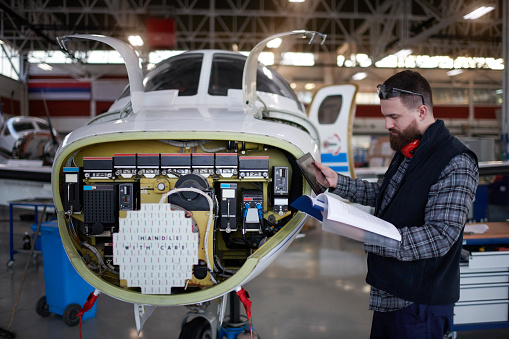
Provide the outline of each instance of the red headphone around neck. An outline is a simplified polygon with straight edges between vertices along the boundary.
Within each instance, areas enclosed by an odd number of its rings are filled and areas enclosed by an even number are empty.
[[[401,149],[401,153],[407,158],[412,158],[416,150],[420,143],[420,139],[416,139],[414,140],[405,146]]]

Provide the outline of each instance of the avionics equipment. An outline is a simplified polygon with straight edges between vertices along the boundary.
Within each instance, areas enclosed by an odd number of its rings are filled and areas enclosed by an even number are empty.
[[[102,157],[96,156],[98,157],[83,157],[83,170],[85,178],[90,179],[109,179],[113,177],[113,157]]]
[[[237,183],[220,183],[220,216],[221,220],[220,225],[220,230],[229,233],[237,230]]]
[[[226,178],[230,178],[233,176],[238,174],[238,159],[237,154],[233,153],[215,153],[215,162],[216,174],[220,175]]]
[[[155,153],[149,154],[142,153],[137,155],[137,166],[138,174],[147,178],[153,178],[160,173],[160,155]]]
[[[284,166],[273,166],[273,195],[274,199],[273,208],[274,212],[279,214],[281,216],[288,211],[288,204],[289,182],[288,172],[289,173],[288,167]]]
[[[177,177],[181,175],[191,173],[191,153],[162,153],[161,156],[161,170],[163,175],[167,175],[171,177]]]
[[[268,175],[269,167],[269,156],[239,156],[239,176],[242,178],[268,178],[269,174]]]
[[[115,176],[125,178],[130,178],[136,174],[137,164],[137,154],[114,154],[113,162],[114,166]]]
[[[246,189],[241,191],[242,203],[242,223],[243,231],[256,231],[261,230],[263,221],[263,194],[260,190],[250,189]]]
[[[82,168],[72,167],[63,167],[64,179],[63,206],[65,211],[70,211],[73,213],[80,213],[82,209],[82,199],[83,191],[82,193],[83,186],[82,182],[83,178],[83,172]]]
[[[104,231],[108,231],[111,233],[117,231],[118,219],[118,185],[110,183],[100,183],[102,184],[84,185],[83,188],[83,203],[85,231],[85,235],[102,235]]]
[[[225,269],[239,269],[251,253],[280,230],[288,216],[288,195],[290,182],[289,163],[285,155],[277,150],[268,150],[262,145],[252,144],[240,150],[216,153],[177,153],[178,147],[166,146],[161,153],[155,152],[145,143],[123,142],[110,149],[128,150],[133,153],[114,153],[110,156],[104,156],[105,152],[97,146],[89,146],[83,158],[83,167],[64,167],[62,175],[65,213],[70,216],[69,228],[79,243],[88,244],[79,250],[88,266],[99,275],[107,274],[105,279],[123,288],[140,289],[142,294],[175,294],[184,289],[209,287],[217,282],[214,271],[215,266]],[[161,277],[150,281],[142,278],[144,270],[154,271],[152,265],[160,265],[156,270]],[[270,166],[269,157],[263,153],[269,153],[276,165]],[[229,142],[222,147],[215,146],[210,148],[228,149]],[[79,163],[78,156],[74,156],[75,163]]]

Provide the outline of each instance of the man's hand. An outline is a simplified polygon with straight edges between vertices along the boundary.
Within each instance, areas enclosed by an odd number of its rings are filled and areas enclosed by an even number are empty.
[[[324,187],[329,188],[327,187],[331,187],[335,188],[337,186],[338,180],[338,174],[330,168],[316,161],[312,163],[317,181]]]

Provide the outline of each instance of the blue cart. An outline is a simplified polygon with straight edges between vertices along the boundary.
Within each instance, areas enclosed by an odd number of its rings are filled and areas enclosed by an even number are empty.
[[[57,314],[62,316],[65,323],[70,326],[76,326],[79,322],[79,317],[76,316],[86,301],[89,294],[93,292],[94,288],[85,281],[73,268],[66,254],[61,241],[59,233],[57,222],[46,222],[41,224],[40,231],[43,259],[45,285],[46,295],[40,298],[36,305],[36,310],[37,314],[44,317],[48,316],[52,313]],[[95,317],[96,313],[96,303],[89,311],[83,314],[83,321]],[[37,225],[30,226],[34,232],[37,230]]]

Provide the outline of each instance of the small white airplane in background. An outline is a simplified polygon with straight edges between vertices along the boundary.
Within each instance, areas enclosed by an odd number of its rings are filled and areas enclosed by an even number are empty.
[[[3,113],[0,117],[0,156],[6,160],[12,159],[17,160],[42,160],[44,165],[51,165],[52,161],[61,139],[55,129],[51,127],[49,123],[41,118],[26,116],[18,116],[10,118],[4,121]]]
[[[52,175],[52,188],[62,242],[74,268],[92,286],[110,296],[133,304],[138,332],[157,306],[199,305],[223,298],[219,319],[203,310],[192,313],[197,319],[183,325],[181,337],[186,337],[191,325],[198,338],[215,338],[222,319],[228,294],[239,289],[266,269],[294,240],[307,219],[306,215],[289,207],[290,203],[302,194],[313,194],[300,172],[295,160],[308,153],[340,172],[353,176],[353,163],[350,142],[356,85],[344,85],[322,88],[316,93],[308,114],[287,82],[277,72],[258,64],[258,57],[267,42],[275,38],[293,35],[310,38],[325,38],[317,32],[295,31],[269,37],[258,44],[247,57],[229,51],[209,50],[186,52],[162,62],[144,75],[139,65],[139,59],[131,46],[113,38],[95,35],[74,35],[58,39],[63,48],[74,38],[100,41],[116,49],[125,60],[129,79],[129,88],[113,105],[110,110],[65,137],[54,160]]]

